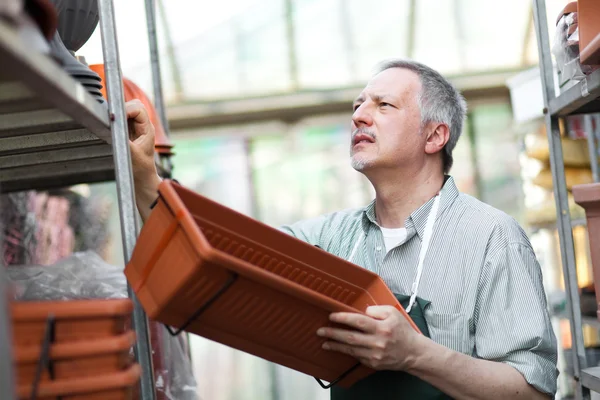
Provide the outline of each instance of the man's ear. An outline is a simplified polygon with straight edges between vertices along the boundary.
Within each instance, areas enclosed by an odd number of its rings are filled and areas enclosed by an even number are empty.
[[[445,124],[434,123],[430,123],[426,128],[427,136],[425,151],[428,154],[434,154],[440,152],[445,146],[449,140],[450,134],[448,126]]]

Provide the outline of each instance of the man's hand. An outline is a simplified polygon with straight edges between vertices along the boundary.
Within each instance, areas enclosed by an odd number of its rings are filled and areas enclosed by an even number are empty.
[[[126,103],[126,111],[128,120],[131,158],[134,178],[136,182],[143,182],[147,180],[152,176],[157,175],[157,172],[154,159],[155,143],[155,129],[143,104],[140,100],[135,99]]]
[[[136,99],[126,103],[126,111],[128,120],[129,132],[129,142],[136,197],[136,202],[142,218],[145,222],[150,213],[150,206],[157,196],[157,192],[160,181],[156,167],[154,158],[155,150],[155,130],[147,111],[141,101]]]
[[[366,315],[354,313],[334,313],[330,315],[330,320],[336,323],[346,325],[355,330],[349,330],[329,327],[319,328],[317,335],[333,340],[324,343],[324,348],[353,356],[366,366],[378,370],[397,370],[407,372],[431,384],[457,400],[484,399],[488,400],[501,399],[549,400],[549,396],[540,392],[530,385],[519,372],[508,364],[479,359],[451,350],[416,332],[396,308],[389,306],[375,306],[367,308]]]
[[[356,330],[350,330],[327,327],[322,328],[317,331],[318,335],[332,340],[324,343],[323,348],[327,350],[333,350],[353,356],[366,366],[378,370],[405,370],[409,368],[411,363],[416,359],[421,341],[424,337],[414,330],[401,313],[395,308],[391,306],[373,306],[366,309],[366,315],[355,313],[334,313],[330,315],[330,321],[346,325]]]

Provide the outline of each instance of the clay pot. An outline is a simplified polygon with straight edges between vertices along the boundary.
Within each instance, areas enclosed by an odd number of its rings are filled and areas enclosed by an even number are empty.
[[[38,387],[37,398],[44,399],[86,399],[119,400],[129,400],[139,398],[135,393],[137,392],[136,385],[141,375],[141,368],[138,364],[134,364],[127,369],[107,374],[101,374],[91,377],[66,379],[39,383]],[[27,400],[31,398],[31,385],[18,385],[17,390],[17,398],[20,400]]]
[[[163,126],[156,110],[150,99],[141,88],[128,78],[123,78],[124,94],[125,101],[130,101],[138,98],[144,105],[155,128],[155,150],[159,155],[169,157],[174,154],[172,151],[173,146],[170,142],[166,134]],[[89,67],[98,74],[103,82],[105,80],[105,76],[103,64],[94,64]],[[105,99],[107,97],[106,88],[102,88],[101,92]]]
[[[559,14],[556,20],[556,26],[559,23],[561,18],[566,15],[570,14],[574,12],[577,12],[577,1],[573,1],[573,2],[568,3],[562,10]]]
[[[591,183],[593,184],[578,185],[573,187],[573,194],[575,202],[585,209],[586,215],[588,233],[595,288],[597,299],[600,292],[600,183]],[[598,316],[600,319],[600,303],[598,306]]]
[[[49,358],[53,362],[54,372],[53,378],[46,370],[41,374],[40,382],[47,382],[53,379],[61,380],[63,379],[82,378],[117,372],[131,366],[132,360],[129,354],[131,347],[135,344],[136,334],[130,330],[123,334],[110,336],[98,339],[52,344],[49,351]],[[37,344],[26,346],[14,346],[14,362],[16,367],[17,385],[31,385],[35,379],[36,368],[39,361],[42,346]]]
[[[578,0],[578,16],[580,57],[581,63],[587,65],[596,66],[600,64],[600,2],[597,0]]]
[[[58,13],[58,31],[66,48],[73,52],[77,51],[87,42],[98,25],[99,17],[98,4],[97,0],[52,0]]]
[[[104,338],[125,333],[130,328],[130,319],[134,304],[128,299],[102,299],[98,300],[41,301],[11,302],[11,310],[13,346],[23,346],[38,345],[43,341],[48,316],[52,314],[55,318],[55,343],[63,343]]]
[[[142,230],[125,274],[140,302],[150,318],[299,371],[331,382],[358,363],[354,358],[321,350],[322,340],[314,334],[319,327],[327,325],[330,312],[338,311],[364,313],[367,307],[374,305],[391,305],[396,307],[417,332],[416,326],[378,275],[224,206],[168,180],[164,180],[159,187],[159,199]],[[345,388],[374,371],[360,365],[338,383]]]

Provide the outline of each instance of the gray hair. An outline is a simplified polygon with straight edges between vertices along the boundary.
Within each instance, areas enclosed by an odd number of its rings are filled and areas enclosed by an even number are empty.
[[[442,152],[444,173],[448,173],[452,166],[453,162],[452,152],[460,137],[467,110],[467,105],[465,99],[451,83],[439,73],[426,65],[410,60],[392,59],[381,62],[377,69],[377,74],[391,68],[398,68],[410,70],[419,76],[422,87],[421,91],[418,95],[417,100],[421,113],[421,128],[430,122],[446,124],[449,130],[449,139]]]

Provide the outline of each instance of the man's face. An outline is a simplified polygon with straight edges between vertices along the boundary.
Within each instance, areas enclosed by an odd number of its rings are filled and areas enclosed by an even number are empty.
[[[354,112],[352,118],[352,137],[350,153],[352,158],[352,166],[357,170],[363,172],[377,168],[396,168],[420,162],[424,155],[423,151],[426,140],[421,133],[421,114],[417,100],[421,87],[420,79],[417,74],[409,70],[397,68],[390,68],[374,76],[354,103]]]

